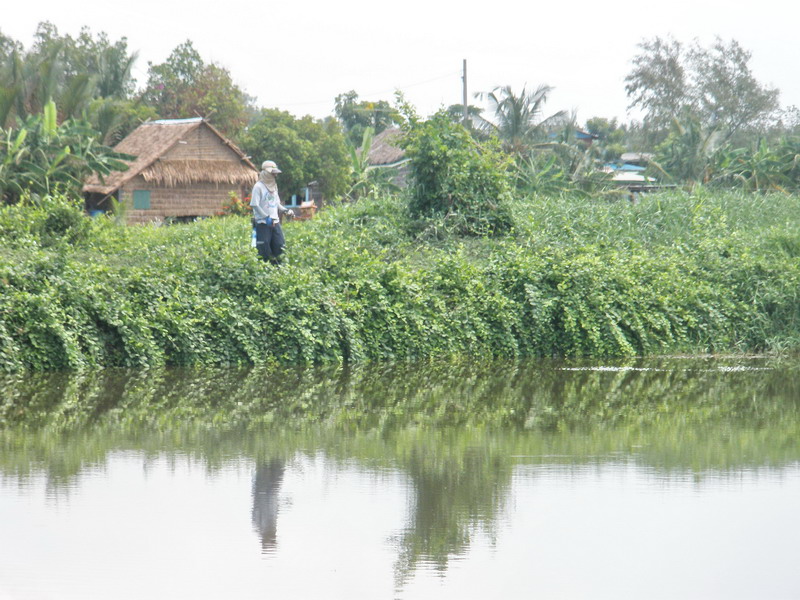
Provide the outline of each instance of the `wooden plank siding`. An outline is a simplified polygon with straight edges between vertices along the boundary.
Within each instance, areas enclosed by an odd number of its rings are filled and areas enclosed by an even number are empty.
[[[127,210],[127,223],[137,224],[163,221],[170,217],[206,217],[220,214],[223,204],[229,200],[229,192],[234,191],[242,198],[251,191],[238,186],[204,182],[197,182],[190,185],[173,187],[160,186],[144,180],[140,175],[125,184],[119,191],[120,201],[125,203]],[[133,205],[133,193],[136,190],[150,191],[150,210],[134,210]]]

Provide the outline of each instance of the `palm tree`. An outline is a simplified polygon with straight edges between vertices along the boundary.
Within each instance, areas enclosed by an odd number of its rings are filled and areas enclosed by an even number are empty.
[[[674,117],[670,132],[665,140],[656,147],[656,155],[650,166],[663,176],[678,182],[683,182],[691,186],[700,183],[709,183],[712,178],[717,155],[724,146],[722,141],[723,133],[717,128],[707,128],[701,122],[698,116],[690,111],[684,111],[678,116]]]
[[[133,66],[138,58],[138,52],[134,52],[128,55],[117,46],[111,46],[103,49],[98,60],[96,78],[97,96],[103,98],[125,99],[129,97],[133,87],[132,70]]]
[[[0,83],[0,118],[0,126],[5,125],[13,115],[24,121],[28,116],[41,113],[48,102],[57,98],[61,87],[62,65],[59,56],[63,46],[56,44],[41,56],[22,55],[15,49],[7,60]],[[74,105],[83,94],[82,89],[88,81],[78,83],[70,92],[73,96],[70,106]]]
[[[543,107],[549,94],[553,88],[547,85],[541,85],[529,93],[524,86],[520,95],[515,95],[510,86],[497,87],[489,93],[477,93],[476,97],[488,99],[490,113],[493,113],[493,120],[478,117],[479,128],[496,134],[503,144],[506,150],[520,156],[525,155],[535,143],[545,141],[548,129],[561,123],[567,115],[565,110],[559,111],[545,118],[542,118]]]

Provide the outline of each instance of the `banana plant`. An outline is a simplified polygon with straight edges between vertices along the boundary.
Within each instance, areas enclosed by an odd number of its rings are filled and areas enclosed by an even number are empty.
[[[386,190],[397,190],[398,186],[393,183],[392,178],[394,172],[392,168],[369,165],[369,156],[372,146],[375,130],[371,127],[367,127],[363,132],[361,145],[358,150],[348,142],[348,146],[351,163],[351,185],[347,195],[349,199],[354,200],[368,195],[379,189]]]
[[[739,169],[735,174],[735,178],[741,181],[744,188],[750,191],[783,190],[786,182],[784,172],[784,166],[777,152],[767,146],[766,140],[762,139],[756,149],[743,155],[738,163]]]
[[[57,110],[54,100],[50,100],[44,105],[41,123],[42,136],[46,144],[48,142],[56,135],[58,127],[57,120]]]
[[[650,163],[651,167],[660,177],[692,186],[698,183],[710,183],[715,177],[714,168],[719,153],[723,148],[721,144],[721,132],[717,129],[704,127],[694,114],[685,114],[674,119],[671,131],[666,140],[656,148],[656,157]]]
[[[80,197],[82,183],[89,174],[96,173],[103,177],[114,171],[126,170],[130,156],[118,153],[97,141],[98,134],[84,121],[67,120],[58,125],[56,104],[51,101],[46,104],[41,114],[26,119],[17,132],[0,130],[2,142],[0,146],[0,191],[5,201],[17,201],[27,190],[32,196],[52,194],[57,188],[75,197]]]
[[[4,128],[9,119],[17,102],[19,94],[19,90],[18,86],[4,86],[0,85],[0,128]]]
[[[18,168],[28,150],[24,145],[28,132],[27,130],[23,129],[15,134],[10,129],[4,132],[2,147],[0,147],[0,153],[2,153],[2,162],[0,162],[0,200],[4,199],[8,196],[13,194],[17,196],[21,194],[23,189],[18,179],[12,175]]]

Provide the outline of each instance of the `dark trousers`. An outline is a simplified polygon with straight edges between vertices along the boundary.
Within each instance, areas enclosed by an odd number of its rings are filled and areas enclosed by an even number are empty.
[[[269,225],[260,222],[256,226],[256,248],[263,261],[275,264],[279,264],[279,257],[282,253],[285,245],[285,241],[281,226],[280,224]]]

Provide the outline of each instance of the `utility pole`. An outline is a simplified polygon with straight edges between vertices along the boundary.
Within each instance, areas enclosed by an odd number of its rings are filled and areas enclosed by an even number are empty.
[[[462,75],[463,83],[463,123],[464,127],[469,127],[468,120],[469,122],[468,107],[467,82],[467,61],[465,58],[463,61],[463,77]]]

